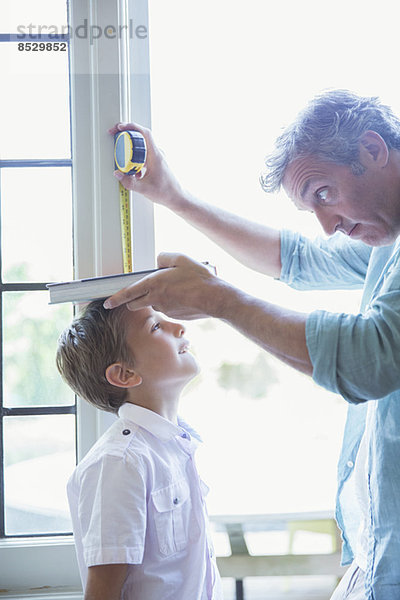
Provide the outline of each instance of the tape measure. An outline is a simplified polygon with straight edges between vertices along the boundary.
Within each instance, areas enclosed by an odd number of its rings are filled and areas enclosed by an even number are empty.
[[[124,173],[130,175],[138,173],[145,164],[147,151],[144,137],[138,131],[123,131],[115,135],[114,140],[114,164],[115,168]],[[130,196],[129,191],[119,182],[120,213],[121,221],[121,229],[123,260],[124,273],[132,272],[133,268],[132,249],[131,219]]]

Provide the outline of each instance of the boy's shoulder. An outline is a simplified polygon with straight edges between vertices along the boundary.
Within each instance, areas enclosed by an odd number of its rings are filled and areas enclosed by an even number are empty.
[[[130,468],[145,478],[149,468],[152,472],[156,465],[174,465],[182,461],[182,457],[175,444],[167,443],[179,437],[192,438],[202,441],[198,434],[179,418],[177,425],[142,407],[134,405],[127,405],[124,410],[120,409],[118,417],[81,460],[75,469],[70,481],[76,483],[82,482],[84,477],[95,477],[122,464],[127,468]],[[183,436],[181,432],[187,432]]]
[[[139,427],[131,422],[118,418],[98,440],[76,466],[67,483],[67,491],[70,502],[76,503],[81,495],[92,494],[94,490],[106,483],[107,488],[120,489],[125,485],[127,481],[137,483],[132,488],[137,489],[141,486],[145,489],[147,478],[147,470],[145,456],[146,450],[138,435]]]
[[[102,461],[108,457],[112,457],[124,460],[128,452],[130,456],[131,461],[140,462],[140,448],[141,444],[138,438],[137,434],[140,428],[134,423],[126,421],[125,419],[118,418],[96,442],[78,464],[75,470],[81,472]],[[131,448],[133,451],[129,452]]]

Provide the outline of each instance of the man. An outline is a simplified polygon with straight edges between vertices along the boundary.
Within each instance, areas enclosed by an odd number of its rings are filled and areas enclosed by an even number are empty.
[[[400,600],[400,237],[400,120],[376,98],[363,98],[343,90],[326,92],[315,98],[277,140],[275,149],[268,158],[262,184],[266,191],[276,191],[281,185],[299,209],[313,211],[329,238],[312,242],[295,233],[274,230],[245,220],[195,199],[179,185],[147,130],[133,126],[145,135],[149,146],[147,169],[139,179],[115,174],[127,188],[139,191],[155,202],[165,205],[208,236],[247,266],[281,280],[298,289],[364,288],[359,315],[337,314],[320,310],[308,315],[286,309],[255,298],[210,274],[206,268],[181,255],[163,254],[158,258],[160,266],[171,267],[118,293],[105,304],[108,309],[125,302],[133,310],[149,305],[174,317],[193,318],[206,315],[223,319],[262,347],[293,367],[311,376],[320,385],[343,396],[350,403],[338,471],[339,476],[337,518],[343,533],[343,564],[352,564],[331,599]],[[131,124],[118,126],[112,130],[132,128]]]

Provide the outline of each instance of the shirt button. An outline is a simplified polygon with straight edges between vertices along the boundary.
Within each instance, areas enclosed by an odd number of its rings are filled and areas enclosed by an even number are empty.
[[[185,439],[188,439],[189,436],[187,435],[189,434],[183,433],[181,437]]]
[[[125,436],[130,434],[132,432],[128,429],[124,429],[122,432],[123,436],[124,434]]]
[[[349,461],[348,460],[347,465],[349,468],[353,468],[354,467],[354,463],[353,461]]]
[[[179,502],[179,499],[178,498],[174,498],[173,501],[173,502],[176,506]]]

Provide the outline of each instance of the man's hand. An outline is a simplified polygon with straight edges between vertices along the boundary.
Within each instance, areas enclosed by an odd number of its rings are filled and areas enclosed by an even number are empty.
[[[128,569],[128,564],[106,564],[89,567],[88,572],[88,578],[85,593],[84,600],[120,600],[121,591],[127,575]]]
[[[170,169],[161,151],[154,142],[151,131],[134,123],[123,124],[119,123],[108,131],[112,135],[125,130],[135,130],[141,133],[145,138],[147,146],[147,157],[145,167],[136,175],[126,175],[118,171],[113,172],[126,189],[136,191],[144,195],[152,201],[166,206],[188,223],[198,229],[244,265],[265,274],[278,278],[281,272],[280,243],[280,233],[271,228],[248,220],[233,214],[214,205],[208,204],[196,198],[186,190],[182,188]]]
[[[118,292],[105,302],[105,308],[114,308],[125,303],[129,309],[134,310],[149,306],[174,318],[181,319],[194,319],[208,316],[220,318],[234,327],[243,334],[266,350],[303,373],[312,374],[312,367],[306,343],[305,331],[306,315],[260,300],[245,293],[212,274],[205,266],[181,254],[164,253],[159,256],[158,264],[163,269]]]
[[[108,131],[111,135],[128,130],[134,130],[139,132],[145,137],[147,148],[147,156],[145,165],[137,175],[130,175],[124,174],[117,170],[113,172],[115,176],[126,189],[135,191],[144,195],[152,201],[169,207],[174,209],[174,202],[180,193],[182,188],[170,169],[161,150],[156,145],[150,130],[135,123],[118,123]]]
[[[114,308],[125,303],[130,310],[135,310],[149,306],[173,318],[194,319],[215,315],[219,298],[219,293],[224,287],[224,282],[211,273],[208,268],[184,255],[173,253],[161,253],[158,258],[158,266],[163,269],[146,277],[138,282],[118,292],[105,302],[105,308]]]

